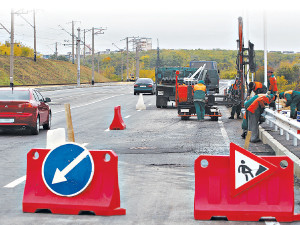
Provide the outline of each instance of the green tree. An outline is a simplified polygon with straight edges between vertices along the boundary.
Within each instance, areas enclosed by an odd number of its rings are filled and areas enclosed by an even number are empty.
[[[277,78],[277,83],[278,91],[281,92],[286,91],[286,86],[288,83],[288,82],[285,78],[284,76],[280,76],[278,77]]]

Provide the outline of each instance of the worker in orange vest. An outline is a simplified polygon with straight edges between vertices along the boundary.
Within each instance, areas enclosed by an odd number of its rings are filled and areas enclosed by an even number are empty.
[[[249,114],[248,110],[247,110],[250,105],[260,96],[256,95],[254,96],[244,103],[245,110],[246,110],[244,114],[244,119],[243,117],[242,126],[243,132],[241,136],[243,138],[245,138],[247,134],[248,128],[248,122],[249,118],[248,114]]]
[[[254,143],[260,141],[259,136],[259,124],[261,116],[262,112],[263,113],[265,106],[269,104],[276,99],[274,95],[263,95],[261,96],[260,96],[256,99],[253,102],[248,108],[247,110],[248,112],[248,130],[252,132],[251,138],[250,141]]]
[[[252,90],[256,95],[259,94],[266,94],[267,92],[267,87],[260,82],[256,82],[256,81],[254,82],[250,82],[249,84],[248,95],[252,94],[251,93]]]
[[[274,75],[272,70],[270,70],[267,72],[268,78],[268,94],[271,94],[276,95],[278,90],[277,85],[277,81],[275,76]],[[276,106],[275,101],[271,103],[270,103],[269,107],[273,109],[274,111],[276,108]]]
[[[290,91],[286,91],[279,94],[279,98],[282,99],[284,98],[286,100],[285,107],[290,106],[291,111],[290,112],[290,117],[296,119],[296,107],[298,112],[299,110],[300,112],[300,92],[298,91],[288,90]]]
[[[199,84],[194,85],[194,105],[196,110],[197,118],[200,121],[204,121],[205,109],[205,101],[206,87],[203,80],[201,80],[197,83]]]

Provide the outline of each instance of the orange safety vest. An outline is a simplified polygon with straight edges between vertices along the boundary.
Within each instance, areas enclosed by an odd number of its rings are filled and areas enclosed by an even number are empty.
[[[204,84],[198,83],[200,84],[196,84],[194,87],[194,92],[197,91],[202,91],[206,92],[206,86]]]
[[[237,84],[235,82],[233,85],[232,83],[233,90],[237,90],[238,88],[237,89]]]
[[[259,105],[262,109],[263,108],[265,107],[265,103],[268,104],[270,104],[270,101],[268,97],[264,96],[261,96],[259,97],[255,100],[254,101],[248,108],[247,110],[253,113],[255,113],[255,111],[258,107]]]
[[[259,88],[260,88],[264,87],[262,85],[262,83],[258,82],[253,82],[255,83],[255,87],[254,91],[255,91]]]
[[[270,76],[269,79],[270,84],[269,89],[271,91],[275,91],[273,92],[278,91],[277,85],[277,81],[275,77],[276,76]]]

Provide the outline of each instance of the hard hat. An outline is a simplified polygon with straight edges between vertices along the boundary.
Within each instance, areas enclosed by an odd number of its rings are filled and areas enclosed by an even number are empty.
[[[254,82],[250,82],[249,85],[249,89],[254,89],[252,88],[256,85],[255,84]]]

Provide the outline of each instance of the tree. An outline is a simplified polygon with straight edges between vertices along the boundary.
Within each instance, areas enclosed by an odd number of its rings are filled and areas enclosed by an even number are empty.
[[[258,81],[263,83],[264,81],[264,67],[262,66],[260,66],[256,72],[255,75],[255,81]]]
[[[0,42],[0,55],[10,55],[10,44],[9,46],[5,44],[1,44]]]
[[[277,85],[279,93],[287,90],[285,90],[287,83],[288,85],[288,82],[285,78],[284,76],[281,76],[277,77]]]
[[[295,64],[293,66],[293,64],[286,61],[285,62],[281,62],[279,67],[277,71],[277,75],[280,76],[285,76],[289,83],[291,83],[295,81],[299,78],[299,66]]]
[[[150,56],[149,55],[145,55],[146,56],[143,56],[139,59],[143,62],[143,66],[145,66],[142,68],[149,69],[150,69]]]
[[[34,50],[28,47],[21,47],[21,56],[26,57],[34,57]]]

